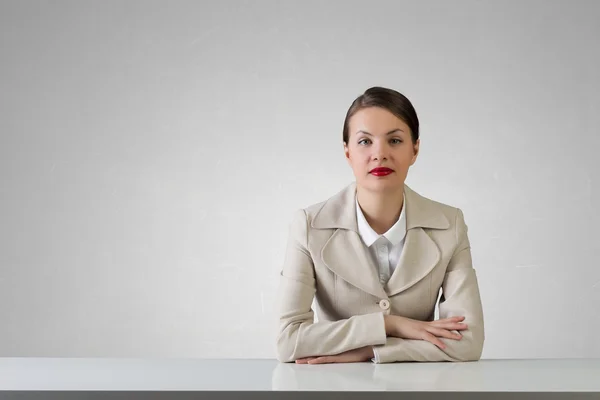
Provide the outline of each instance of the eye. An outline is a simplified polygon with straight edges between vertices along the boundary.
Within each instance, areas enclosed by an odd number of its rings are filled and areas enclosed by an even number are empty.
[[[393,142],[395,142],[395,144],[403,143],[402,142],[402,140],[400,139],[395,138],[390,140]]]
[[[364,144],[362,143],[367,141],[368,142],[371,140],[364,138],[360,140],[359,140],[358,144]]]

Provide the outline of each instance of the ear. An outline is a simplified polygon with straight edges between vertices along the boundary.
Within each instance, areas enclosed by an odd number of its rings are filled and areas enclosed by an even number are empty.
[[[350,156],[349,149],[347,143],[346,144],[344,141],[343,146],[345,157],[347,160],[349,164],[350,162]]]
[[[417,139],[416,143],[413,146],[414,155],[413,156],[411,162],[411,166],[415,163],[417,159],[419,154],[420,140],[421,139]]]

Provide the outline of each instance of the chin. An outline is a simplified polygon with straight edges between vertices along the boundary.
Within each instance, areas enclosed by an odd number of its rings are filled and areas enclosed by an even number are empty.
[[[359,183],[363,188],[369,191],[374,192],[386,193],[387,192],[394,192],[402,188],[403,190],[404,183],[397,180],[391,180],[381,179],[377,181],[364,182]]]

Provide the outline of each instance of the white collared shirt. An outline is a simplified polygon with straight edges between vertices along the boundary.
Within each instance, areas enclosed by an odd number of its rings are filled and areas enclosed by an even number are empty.
[[[404,201],[399,218],[393,226],[382,235],[377,234],[371,227],[367,221],[356,199],[357,226],[360,237],[371,253],[372,259],[379,273],[380,282],[383,286],[387,283],[394,271],[399,261],[403,250],[406,233],[406,228],[405,205]],[[374,361],[379,363],[379,355],[376,347],[373,345]]]
[[[381,284],[385,285],[394,271],[399,261],[403,248],[406,231],[406,222],[404,202],[399,218],[393,226],[388,231],[381,235],[377,234],[368,223],[356,199],[357,226],[359,234],[363,241],[370,251],[373,261],[378,271]]]

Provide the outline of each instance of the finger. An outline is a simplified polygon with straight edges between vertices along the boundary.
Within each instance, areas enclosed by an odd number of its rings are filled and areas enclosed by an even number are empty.
[[[422,339],[428,341],[437,346],[442,350],[446,348],[446,347],[442,341],[433,335],[428,332],[425,331]]]
[[[331,363],[335,362],[335,357],[327,356],[322,356],[324,357],[319,357],[312,359],[308,361],[308,364],[322,364]]]
[[[462,317],[454,317],[436,320],[429,322],[430,325],[439,326],[439,327],[451,325],[457,325],[461,326],[464,325],[465,327],[468,325],[463,322],[465,318],[465,317],[460,316]]]
[[[465,317],[463,316],[453,316],[455,317],[451,317],[440,319],[439,319],[435,322],[460,322],[464,321]]]
[[[317,358],[319,357],[304,357],[306,358],[297,359],[296,362],[298,364],[307,364],[308,362],[309,361],[313,359]]]
[[[462,339],[462,335],[457,332],[452,332],[448,330],[440,328],[432,327],[430,327],[426,330],[430,333],[438,337],[442,337],[455,340],[459,340]]]
[[[468,325],[463,323],[451,322],[442,322],[436,321],[433,323],[429,324],[429,325],[437,328],[441,328],[449,330],[464,330],[468,329]]]
[[[457,324],[462,324],[462,322],[455,319],[441,319],[439,320],[429,321],[428,324],[432,326],[441,327]]]
[[[468,325],[463,323],[454,323],[450,324],[446,324],[442,326],[441,327],[445,329],[452,330],[464,330],[468,329]]]

